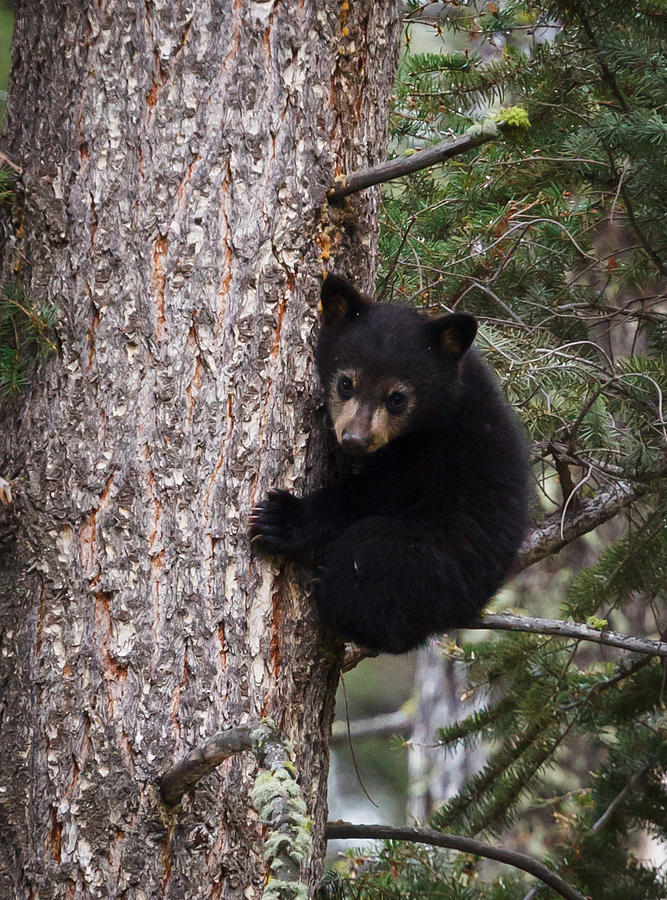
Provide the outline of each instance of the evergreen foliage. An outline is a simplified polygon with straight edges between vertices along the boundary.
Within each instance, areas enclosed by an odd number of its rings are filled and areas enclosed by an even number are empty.
[[[57,309],[52,304],[39,309],[25,298],[21,289],[17,284],[0,287],[0,392],[6,395],[14,396],[20,393],[27,385],[29,368],[35,357],[46,355],[56,349],[49,335],[49,330],[55,319]]]
[[[628,515],[627,536],[605,549],[595,564],[572,579],[562,617],[578,621],[641,622],[648,635],[665,637],[664,593],[667,582],[667,490],[665,483],[667,360],[665,200],[667,8],[662,0],[515,0],[443,5],[441,19],[427,18],[429,3],[407,2],[408,44],[396,87],[391,130],[398,149],[420,148],[501,109],[518,105],[526,111],[531,127],[512,129],[512,136],[384,189],[380,295],[385,300],[404,297],[426,307],[470,310],[481,318],[481,345],[500,375],[533,440],[543,507],[574,509],[578,501],[618,479],[644,481],[650,489]],[[472,688],[488,700],[484,709],[441,729],[438,738],[444,749],[485,739],[491,748],[486,766],[432,817],[431,828],[500,841],[518,821],[543,813],[548,824],[547,863],[584,894],[599,900],[649,900],[667,896],[665,871],[635,857],[639,831],[667,839],[665,669],[657,658],[591,649],[574,640],[526,634],[508,634],[466,647]],[[340,884],[329,897],[525,897],[532,883],[514,874],[477,878],[479,862],[440,851],[390,844],[352,860],[353,881]],[[448,38],[442,53],[410,53],[410,32],[421,21]],[[555,775],[567,759],[568,789]],[[554,897],[546,887],[538,887],[530,897]],[[451,52],[452,34],[465,49]],[[576,766],[578,747],[587,764]]]
[[[479,900],[481,895],[475,873],[475,858],[466,854],[450,854],[445,851],[421,845],[411,845],[394,841],[384,841],[375,852],[358,853],[352,850],[346,854],[349,877],[343,877],[334,870],[326,872],[316,900],[401,900],[423,898],[430,900]],[[484,894],[485,900],[521,900],[526,894],[526,883],[509,870],[496,883],[488,886]]]
[[[49,335],[49,330],[55,319],[56,309],[51,306],[39,308],[25,297],[19,283],[9,283],[0,286],[0,394],[14,396],[20,393],[27,385],[30,365],[36,356],[43,356],[55,349]],[[5,168],[0,168],[0,206],[12,206],[14,194],[14,174]]]

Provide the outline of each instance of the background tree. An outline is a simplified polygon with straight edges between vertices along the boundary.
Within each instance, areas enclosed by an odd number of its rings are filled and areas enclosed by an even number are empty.
[[[270,715],[294,746],[299,782],[313,826],[314,850],[302,853],[302,878],[315,886],[322,859],[329,729],[338,652],[318,645],[314,619],[296,573],[251,557],[245,517],[254,499],[276,482],[301,489],[319,480],[322,439],[313,387],[311,344],[323,260],[332,258],[363,286],[372,283],[376,261],[376,195],[367,194],[339,218],[326,209],[325,194],[335,174],[381,159],[399,38],[398,3],[275,2],[175,4],[161,0],[89,3],[25,0],[17,5],[4,148],[22,169],[16,204],[6,224],[2,274],[38,309],[57,307],[53,353],[21,399],[3,405],[2,474],[12,486],[12,540],[1,548],[0,894],[4,897],[260,897],[265,882],[262,825],[248,798],[257,766],[252,754],[236,755],[173,811],[162,804],[156,784],[165,767],[222,728]]]

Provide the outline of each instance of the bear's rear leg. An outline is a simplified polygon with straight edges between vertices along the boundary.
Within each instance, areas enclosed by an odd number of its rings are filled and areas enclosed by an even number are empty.
[[[371,649],[392,653],[402,653],[423,643],[430,634],[457,625],[471,615],[462,615],[461,605],[465,605],[465,586],[458,566],[441,547],[423,537],[424,528],[393,518],[377,516],[359,520],[327,547],[322,572],[315,587],[314,596],[322,621],[331,626],[346,640],[355,642]]]

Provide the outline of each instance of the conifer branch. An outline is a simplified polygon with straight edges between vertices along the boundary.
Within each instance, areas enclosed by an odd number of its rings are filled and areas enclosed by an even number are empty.
[[[650,767],[645,766],[633,775],[624,787],[601,816],[597,820],[590,829],[590,834],[594,835],[598,833],[606,826],[618,808],[629,794],[633,793],[635,789],[643,777]]]
[[[630,108],[626,99],[619,87],[614,74],[607,64],[601,48],[597,41],[588,17],[585,13],[580,2],[573,5],[574,11],[581,23],[583,29],[596,56],[604,79],[618,101],[620,106],[624,113],[630,113]]]
[[[612,153],[608,149],[607,154],[611,171],[613,176],[618,181],[618,190],[622,196],[628,220],[637,237],[659,271],[663,275],[667,275],[667,268],[649,242],[644,232],[639,225],[635,216],[633,203],[628,191],[616,166]]]
[[[552,619],[506,615],[487,614],[465,627],[469,630],[483,629],[513,631],[560,636],[602,644],[634,652],[667,657],[667,642],[656,640],[639,638],[607,630],[600,631],[585,624]]]
[[[582,501],[577,511],[563,520],[561,511],[554,513],[533,529],[525,539],[512,570],[514,574],[522,571],[537,562],[556,553],[575,539],[591,531],[615,516],[625,508],[645,495],[651,488],[644,480],[631,482],[619,480],[593,497]]]
[[[447,138],[433,146],[419,151],[407,157],[389,160],[375,166],[344,176],[338,176],[327,195],[329,202],[334,203],[349,195],[375,185],[383,183],[440,163],[456,155],[500,137],[503,128],[508,127],[505,122],[494,122],[490,119],[469,129],[465,134],[452,138]]]
[[[533,875],[567,900],[585,900],[584,896],[558,875],[536,859],[525,854],[488,845],[474,839],[456,835],[446,834],[434,830],[403,827],[399,828],[381,825],[355,825],[341,821],[328,823],[325,832],[327,839],[372,839],[399,840],[436,846],[476,855],[495,860]]]
[[[597,41],[589,20],[581,4],[576,3],[574,9],[589,42],[594,51],[604,80],[617,100],[623,113],[627,115],[631,113],[631,109],[627,100],[618,83],[614,73],[607,64],[602,49]],[[607,149],[607,154],[613,177],[618,181],[618,188],[623,200],[630,225],[641,242],[644,248],[662,275],[667,275],[667,268],[651,245],[636,219],[631,198],[618,172],[611,150]]]
[[[632,777],[603,814],[594,824],[590,829],[589,834],[593,835],[598,833],[608,824],[614,813],[625,799],[635,788],[639,783],[649,767],[646,766],[632,776]],[[523,900],[535,900],[538,893],[538,888],[534,887],[524,896]]]

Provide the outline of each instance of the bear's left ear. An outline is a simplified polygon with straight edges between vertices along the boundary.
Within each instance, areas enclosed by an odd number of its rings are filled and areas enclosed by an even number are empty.
[[[331,326],[339,324],[345,319],[354,319],[368,308],[368,302],[350,282],[336,274],[328,274],[323,283],[321,290],[322,317],[325,324]]]
[[[458,360],[464,355],[471,345],[477,332],[477,321],[473,315],[463,312],[457,312],[440,317],[427,323],[427,331],[429,348],[434,348],[442,351]]]

